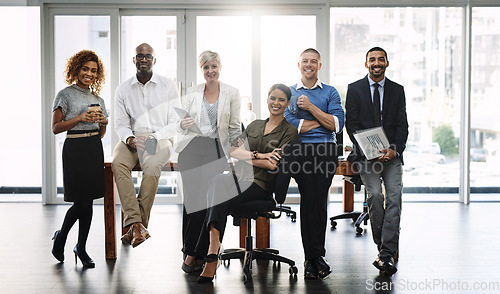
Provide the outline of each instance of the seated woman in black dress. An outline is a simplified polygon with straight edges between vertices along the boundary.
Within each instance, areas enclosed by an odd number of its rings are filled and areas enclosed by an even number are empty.
[[[230,153],[231,157],[238,159],[235,169],[241,193],[237,192],[235,181],[232,175],[222,174],[215,177],[210,184],[207,197],[208,205],[206,220],[207,228],[209,232],[210,242],[208,254],[205,258],[206,263],[203,271],[198,279],[199,283],[211,282],[215,274],[220,249],[229,211],[234,207],[251,200],[267,199],[272,198],[275,175],[268,171],[276,169],[281,157],[279,152],[291,141],[298,136],[297,128],[284,119],[284,111],[289,104],[291,92],[288,86],[281,84],[274,84],[269,91],[267,102],[270,117],[265,120],[256,120],[251,123],[237,140],[233,141]]]

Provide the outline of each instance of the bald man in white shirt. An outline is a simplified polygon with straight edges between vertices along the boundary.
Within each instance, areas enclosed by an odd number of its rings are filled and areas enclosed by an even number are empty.
[[[156,62],[153,48],[149,44],[143,43],[136,48],[136,54],[133,60],[137,69],[136,75],[124,82],[115,91],[115,129],[120,139],[113,152],[112,168],[124,215],[123,227],[129,227],[128,232],[121,237],[122,242],[136,247],[150,237],[147,229],[151,210],[155,197],[162,168],[168,161],[172,152],[173,137],[175,136],[178,117],[173,108],[181,106],[177,87],[174,82],[167,78],[153,73],[153,67]],[[132,168],[140,161],[143,172],[139,192],[137,196],[131,174]]]

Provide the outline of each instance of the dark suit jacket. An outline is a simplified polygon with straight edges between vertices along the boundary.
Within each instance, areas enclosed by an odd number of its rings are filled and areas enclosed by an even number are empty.
[[[354,149],[348,157],[348,161],[357,161],[365,157],[355,140],[353,134],[357,131],[375,127],[374,122],[374,113],[368,76],[364,78],[348,85],[346,100],[346,118],[345,125],[350,138],[354,145]],[[387,136],[392,149],[394,149],[402,157],[405,148],[408,135],[408,127],[404,87],[386,78],[385,80],[382,111],[382,126]]]

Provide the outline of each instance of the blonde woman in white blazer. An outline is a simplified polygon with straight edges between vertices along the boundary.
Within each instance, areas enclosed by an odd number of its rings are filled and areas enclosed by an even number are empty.
[[[206,192],[211,179],[228,168],[226,155],[229,155],[230,143],[241,134],[240,105],[240,95],[237,89],[219,81],[221,66],[220,57],[216,52],[206,51],[199,56],[199,64],[206,82],[188,89],[188,93],[182,100],[182,106],[189,114],[183,117],[179,125],[180,137],[176,146],[176,152],[179,152],[178,165],[182,176],[184,201],[183,224],[183,250],[185,258],[182,264],[182,269],[186,272],[201,271],[204,257],[207,253],[209,244],[208,235],[203,229],[206,212]]]

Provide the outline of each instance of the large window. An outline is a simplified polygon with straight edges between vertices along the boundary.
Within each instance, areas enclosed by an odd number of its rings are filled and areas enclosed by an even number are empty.
[[[121,19],[122,46],[121,65],[121,83],[136,74],[136,68],[133,59],[136,47],[142,43],[148,43],[155,49],[156,63],[154,66],[154,72],[167,77],[177,82],[177,16],[123,16]]]
[[[283,83],[287,85],[292,85],[298,82],[301,76],[298,66],[299,58],[302,51],[311,47],[316,47],[316,16],[312,15],[273,15],[261,17],[261,76],[261,118],[267,118],[269,114],[266,102],[268,90],[274,83]]]
[[[10,110],[0,117],[1,133],[11,144],[4,144],[0,158],[0,192],[15,191],[20,187],[45,187],[44,199],[53,198],[56,183],[61,188],[60,150],[65,135],[58,135],[54,146],[51,131],[41,132],[40,120],[45,131],[50,129],[50,106],[55,94],[65,86],[62,74],[66,59],[80,49],[94,49],[103,60],[108,74],[102,94],[112,115],[113,89],[135,71],[132,62],[133,50],[139,42],[150,42],[157,50],[158,61],[155,71],[182,83],[183,90],[192,83],[203,82],[195,59],[202,50],[211,49],[221,53],[223,65],[221,80],[240,89],[245,119],[268,117],[265,100],[269,86],[277,82],[292,84],[301,76],[297,69],[298,54],[307,47],[317,47],[323,54],[323,68],[320,74],[326,82],[336,87],[344,100],[348,84],[365,76],[367,71],[364,65],[366,51],[375,45],[387,49],[390,64],[387,77],[405,86],[410,132],[405,158],[404,186],[423,192],[435,192],[434,187],[453,192],[467,184],[460,181],[460,169],[469,167],[459,165],[458,150],[459,132],[463,126],[461,104],[463,96],[471,101],[470,159],[470,185],[473,191],[499,191],[494,181],[498,175],[500,128],[495,115],[499,105],[495,95],[500,68],[500,7],[478,7],[486,1],[470,1],[472,15],[471,94],[463,92],[469,81],[462,68],[470,56],[464,55],[464,22],[468,16],[464,7],[410,7],[420,1],[413,0],[404,7],[333,7],[349,1],[332,1],[330,11],[330,27],[326,29],[325,5],[312,5],[307,8],[287,5],[282,1],[271,1],[264,6],[256,5],[220,4],[178,6],[166,3],[149,6],[130,4],[124,5],[105,0],[105,5],[68,4],[58,1],[41,2],[40,7],[0,7],[0,37],[7,42],[0,50],[6,56],[12,53],[14,43],[16,58],[7,59],[8,69],[0,73],[3,89],[2,101],[4,108]],[[109,160],[117,139],[111,126],[104,140],[105,155]],[[247,110],[250,100],[253,104],[256,115]],[[371,5],[366,1],[358,1],[362,5]],[[346,134],[343,142],[350,143]]]
[[[500,101],[499,97],[500,89],[500,7],[489,8],[474,8],[472,16],[472,39],[471,90],[471,120],[470,177],[472,189],[476,188],[479,191],[486,191],[484,187],[499,186],[497,180],[500,176],[500,121],[497,116],[500,108]]]
[[[38,7],[0,7],[0,38],[2,42],[0,49],[0,56],[4,56],[4,68],[0,73],[0,79],[2,87],[1,101],[3,110],[0,119],[0,132],[3,139],[0,155],[0,192],[12,193],[9,187],[31,186],[40,187],[42,182],[41,149],[41,134],[40,130],[41,114],[41,89],[40,36],[40,20]]]
[[[460,105],[462,82],[461,78],[462,60],[462,9],[458,8],[331,8],[331,65],[330,70],[331,82],[339,91],[344,101],[348,84],[362,78],[368,73],[364,65],[366,52],[371,48],[377,46],[384,48],[388,54],[389,65],[385,77],[403,85],[405,89],[409,127],[408,145],[404,155],[404,187],[428,187],[459,187],[458,139],[460,127]],[[346,136],[344,142],[351,143]]]
[[[267,103],[267,96],[269,88],[274,84],[278,83],[282,83],[286,85],[292,85],[298,82],[301,78],[301,74],[298,68],[298,64],[301,52],[306,49],[311,47],[316,48],[316,15],[269,15],[261,17],[260,30],[261,41],[260,48],[261,59],[260,72],[260,83],[261,87],[260,102],[260,118],[264,119],[270,116]],[[293,178],[290,184],[291,189],[296,189],[297,185]],[[291,40],[298,40],[300,37],[300,42],[296,42]]]
[[[239,89],[241,96],[252,97],[252,20],[250,16],[196,16],[196,60],[201,53],[206,50],[216,51],[220,54],[222,66],[220,76],[221,81]],[[196,84],[204,83],[205,81],[200,69],[198,62],[196,62],[197,75]]]

